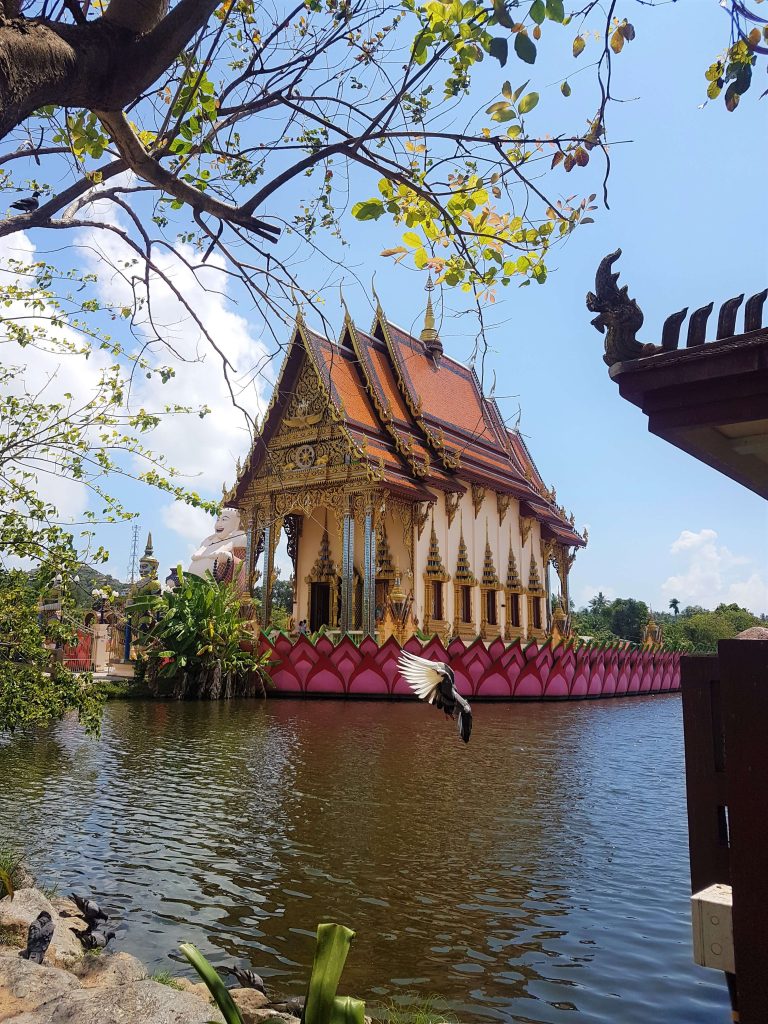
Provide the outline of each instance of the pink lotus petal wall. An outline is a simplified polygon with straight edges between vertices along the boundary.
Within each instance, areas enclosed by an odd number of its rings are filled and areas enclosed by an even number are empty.
[[[479,639],[467,645],[459,639],[451,640],[447,649],[435,638],[423,647],[415,637],[406,642],[405,649],[431,659],[446,661],[452,666],[459,691],[468,698],[487,700],[557,700],[592,698],[677,691],[680,685],[679,653],[639,650],[626,647],[576,647],[569,644],[522,645],[519,640],[507,646],[499,639],[487,646]],[[392,637],[381,646],[368,637],[358,646],[346,636],[336,645],[323,636],[315,645],[304,635],[293,641],[281,634],[271,643],[262,637],[263,650],[271,651],[273,686],[278,695],[306,696],[414,698],[412,692],[396,670],[401,648]]]

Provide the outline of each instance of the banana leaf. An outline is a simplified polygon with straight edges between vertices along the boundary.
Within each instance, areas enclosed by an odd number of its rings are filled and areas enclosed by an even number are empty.
[[[303,1024],[363,1024],[364,1014],[364,1002],[350,997],[336,997],[337,989],[350,946],[355,934],[352,930],[340,925],[326,923],[318,925],[314,962],[308,986],[303,1018]]]

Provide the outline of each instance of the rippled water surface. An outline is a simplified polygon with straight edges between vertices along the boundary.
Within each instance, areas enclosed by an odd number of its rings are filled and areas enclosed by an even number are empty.
[[[498,1020],[547,1024],[647,1024],[652,1021],[708,1024],[728,1019],[722,976],[691,964],[681,713],[678,696],[577,703],[477,706],[472,741],[466,748],[438,713],[413,703],[248,701],[225,704],[119,703],[108,706],[101,741],[86,740],[74,722],[4,741],[0,749],[0,836],[22,843],[43,880],[96,893],[125,924],[118,945],[156,967],[167,967],[180,940],[194,941],[218,964],[250,960],[282,994],[302,992],[312,954],[314,926],[324,918],[346,923],[358,932],[343,978],[343,990],[373,1004],[438,993],[460,1021]]]

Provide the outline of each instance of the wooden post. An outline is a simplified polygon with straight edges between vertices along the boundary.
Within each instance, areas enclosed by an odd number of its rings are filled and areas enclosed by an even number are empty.
[[[722,693],[722,719],[727,796],[731,883],[733,890],[733,925],[739,1024],[764,1024],[768,1019],[768,869],[766,854],[766,822],[765,807],[768,789],[768,640],[737,640],[720,641],[718,648]]]
[[[768,790],[768,640],[721,640],[718,657],[682,657],[681,668],[692,893],[718,883],[732,886],[735,975],[726,975],[735,1020],[742,1024],[765,1024],[768,1018],[768,873],[766,869],[764,807]]]

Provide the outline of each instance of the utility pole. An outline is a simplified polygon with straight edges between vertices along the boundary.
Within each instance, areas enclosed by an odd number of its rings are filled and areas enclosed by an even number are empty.
[[[137,573],[138,552],[139,542],[139,523],[137,520],[132,527],[132,537],[129,561],[127,572],[128,582],[131,585],[135,584]]]

